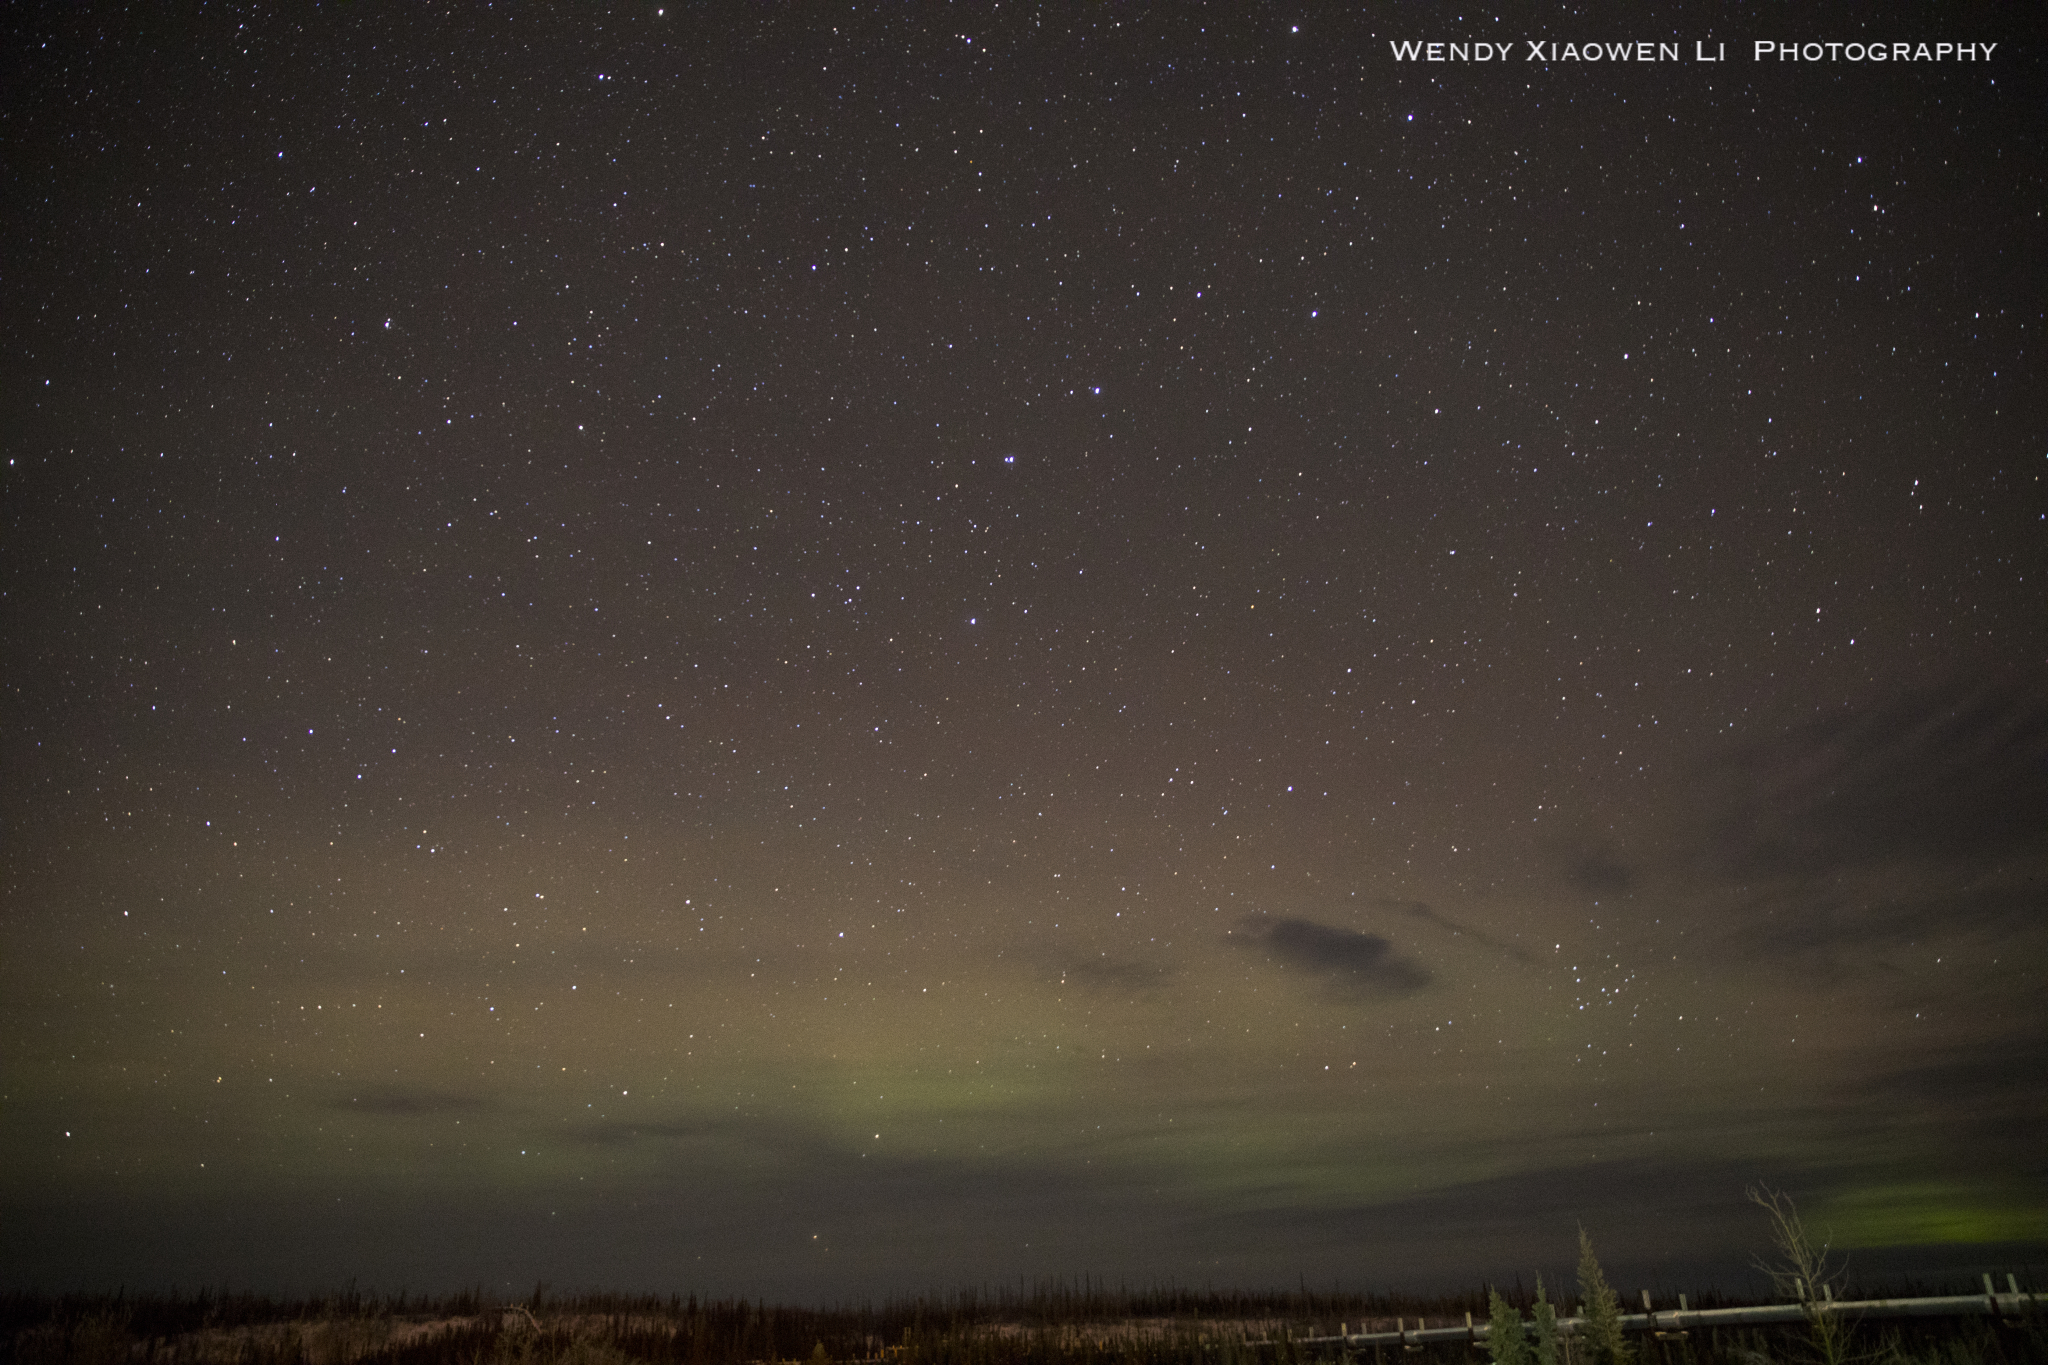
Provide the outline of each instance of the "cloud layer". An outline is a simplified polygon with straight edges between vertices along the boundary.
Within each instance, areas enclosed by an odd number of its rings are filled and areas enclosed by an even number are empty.
[[[1245,946],[1263,948],[1268,960],[1290,971],[1316,978],[1331,990],[1362,997],[1402,996],[1429,985],[1432,975],[1420,965],[1397,954],[1388,938],[1293,917],[1254,917],[1243,922],[1232,933],[1232,940]]]

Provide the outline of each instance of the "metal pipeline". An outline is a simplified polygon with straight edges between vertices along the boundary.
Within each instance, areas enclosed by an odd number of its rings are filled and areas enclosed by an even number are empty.
[[[1627,1332],[1677,1332],[1689,1329],[1809,1321],[1823,1315],[1847,1319],[1988,1316],[2011,1318],[2048,1311],[2048,1295],[2019,1292],[2011,1276],[2012,1292],[1994,1292],[1987,1274],[1984,1294],[1850,1301],[1827,1299],[1807,1302],[1704,1310],[1678,1309],[1621,1314],[1620,1325]],[[1293,1339],[1296,1346],[1356,1346],[1383,1345],[1419,1346],[1427,1343],[1461,1341],[1482,1344],[1489,1334],[1486,1322],[1474,1323],[1469,1313],[1464,1324],[1431,1328],[1421,1325],[1389,1332],[1359,1333]],[[1584,1317],[1558,1318],[1557,1329],[1560,1337],[1583,1334]]]

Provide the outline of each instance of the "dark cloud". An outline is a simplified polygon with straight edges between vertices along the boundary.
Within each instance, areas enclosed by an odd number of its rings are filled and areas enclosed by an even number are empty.
[[[2012,688],[1951,685],[1908,692],[1876,707],[1835,712],[1733,751],[1707,771],[1702,793],[1710,804],[1708,857],[1725,875],[1746,880],[1827,875],[1847,868],[1914,859],[1956,862],[2048,849],[2048,695]]]
[[[1628,892],[1635,880],[1634,870],[1606,850],[1596,850],[1580,854],[1572,860],[1567,869],[1567,876],[1571,883],[1583,891],[1596,896],[1615,896]]]
[[[1559,1163],[1510,1175],[1463,1182],[1384,1202],[1336,1203],[1317,1209],[1259,1210],[1218,1215],[1190,1235],[1190,1241],[1238,1235],[1257,1247],[1290,1235],[1299,1251],[1400,1247],[1400,1276],[1408,1283],[1520,1282],[1527,1289],[1538,1272],[1553,1291],[1573,1283],[1578,1229],[1588,1230],[1611,1283],[1628,1286],[1630,1298],[1646,1286],[1669,1307],[1671,1294],[1686,1284],[1737,1293],[1766,1293],[1769,1283],[1757,1263],[1772,1260],[1769,1226],[1745,1193],[1759,1184],[1787,1190],[1807,1214],[1809,1228],[1827,1236],[1827,1209],[1840,1199],[1902,1174],[1879,1166],[1758,1159],[1694,1159],[1649,1156]],[[1856,1247],[1844,1257],[1853,1282],[1869,1292],[1895,1292],[1905,1284],[1969,1286],[1985,1265],[2038,1262],[2041,1242],[1984,1242],[1939,1246]]]
[[[2048,1032],[2037,1027],[1985,1045],[1954,1049],[1873,1074],[1845,1079],[1837,1091],[1843,1106],[1861,1107],[1897,1125],[1901,1116],[1936,1117],[1948,1131],[1964,1135],[1982,1151],[2026,1152],[2048,1122],[2048,1099],[2038,1079],[2048,1072]]]
[[[1363,994],[1406,994],[1429,984],[1432,975],[1418,964],[1396,955],[1389,939],[1299,918],[1257,918],[1245,922],[1230,933],[1233,941],[1266,949],[1269,959],[1287,968],[1321,977],[1333,987]]]
[[[1144,1173],[1100,1173],[1026,1160],[979,1166],[875,1156],[766,1175],[732,1165],[684,1166],[630,1188],[515,1190],[481,1201],[429,1190],[368,1198],[256,1193],[198,1203],[167,1198],[0,1202],[14,1235],[0,1240],[0,1281],[112,1289],[123,1282],[172,1283],[194,1260],[243,1282],[305,1286],[341,1284],[364,1265],[387,1266],[392,1285],[529,1284],[562,1266],[607,1289],[731,1294],[814,1301],[867,1292],[877,1281],[913,1293],[1027,1276],[1049,1278],[1099,1258],[1139,1284],[1186,1280],[1292,1287],[1304,1264],[1328,1265],[1346,1289],[1466,1292],[1476,1279],[1570,1286],[1580,1224],[1590,1231],[1610,1279],[1621,1286],[1755,1288],[1750,1259],[1768,1250],[1767,1229],[1742,1192],[1756,1182],[1790,1185],[1806,1209],[1823,1207],[1838,1177],[1761,1163],[1640,1160],[1559,1165],[1380,1202],[1347,1200],[1223,1209]],[[1866,1282],[1910,1275],[1969,1283],[1983,1265],[2040,1263],[2040,1245],[1931,1247],[1899,1263],[1858,1248],[1851,1269]]]
[[[1761,1182],[1797,1183],[1802,1196],[1814,1191],[1811,1183],[1786,1181],[1786,1173],[1759,1162],[1626,1159],[1558,1163],[1508,1175],[1455,1183],[1386,1201],[1339,1203],[1316,1209],[1258,1210],[1220,1214],[1201,1227],[1202,1237],[1240,1236],[1257,1246],[1290,1233],[1302,1248],[1399,1247],[1409,1276],[1450,1280],[1460,1274],[1531,1285],[1537,1272],[1553,1287],[1571,1284],[1578,1228],[1586,1227],[1611,1278],[1623,1284],[1742,1282],[1751,1256],[1767,1247],[1767,1228],[1744,1197],[1745,1187]],[[1685,1227],[1686,1237],[1672,1238],[1671,1227]]]

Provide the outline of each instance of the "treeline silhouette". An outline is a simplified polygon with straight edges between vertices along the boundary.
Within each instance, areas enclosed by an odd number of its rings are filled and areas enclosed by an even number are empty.
[[[117,1317],[138,1340],[265,1325],[387,1320],[421,1322],[486,1317],[522,1310],[542,1318],[565,1318],[592,1325],[656,1322],[691,1336],[760,1344],[756,1355],[777,1359],[776,1350],[800,1339],[807,1356],[818,1339],[884,1339],[896,1345],[905,1331],[955,1330],[1000,1325],[1030,1329],[1146,1319],[1205,1321],[1279,1321],[1298,1325],[1357,1323],[1379,1318],[1453,1315],[1486,1308],[1484,1292],[1423,1297],[1314,1289],[1252,1291],[1172,1286],[1133,1289],[1084,1278],[963,1289],[951,1294],[896,1297],[820,1307],[789,1306],[760,1301],[602,1292],[552,1293],[545,1284],[524,1295],[503,1295],[480,1288],[436,1295],[368,1293],[355,1288],[303,1298],[204,1288],[190,1293],[47,1293],[22,1290],[0,1294],[0,1332],[13,1336],[26,1329]]]
[[[871,1358],[887,1348],[1003,1328],[1020,1337],[1148,1319],[1187,1324],[1249,1322],[1287,1324],[1298,1337],[1397,1315],[1446,1317],[1484,1304],[1483,1295],[1416,1297],[1328,1290],[1252,1291],[1172,1286],[1133,1289],[1084,1278],[965,1289],[951,1294],[896,1297],[820,1307],[791,1306],[738,1298],[551,1292],[542,1284],[527,1295],[507,1296],[480,1289],[435,1295],[373,1294],[356,1289],[300,1298],[206,1288],[192,1293],[8,1293],[0,1296],[0,1334],[12,1343],[27,1334],[74,1336],[118,1330],[135,1343],[166,1343],[198,1333],[229,1334],[256,1328],[450,1324],[445,1330],[377,1352],[394,1365],[420,1365],[461,1356],[460,1345],[478,1346],[522,1329],[545,1337],[568,1332],[615,1342],[639,1359],[720,1362],[809,1358],[821,1343],[832,1360]]]
[[[771,1365],[887,1361],[891,1365],[1292,1365],[1343,1358],[1353,1365],[1482,1365],[1484,1349],[1463,1342],[1343,1351],[1304,1338],[1416,1324],[1447,1325],[1487,1317],[1485,1291],[1425,1296],[1331,1290],[1257,1291],[1169,1286],[1134,1289],[1083,1277],[811,1308],[737,1298],[548,1292],[505,1297],[482,1289],[435,1295],[340,1293],[294,1298],[235,1291],[0,1294],[0,1362],[23,1365]],[[2048,1365],[2048,1323],[1913,1323],[1872,1335],[1862,1359],[1876,1365]],[[1803,1360],[1803,1327],[1707,1330],[1639,1343],[1637,1365],[1793,1365]],[[1696,1309],[1752,1301],[1711,1292],[1689,1296]],[[1534,1287],[1502,1289],[1526,1310]]]

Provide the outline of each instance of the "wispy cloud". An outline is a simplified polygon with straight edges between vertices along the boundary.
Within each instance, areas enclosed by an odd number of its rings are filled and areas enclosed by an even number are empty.
[[[1566,869],[1566,875],[1571,884],[1580,890],[1595,896],[1614,896],[1630,891],[1636,880],[1636,871],[1608,849],[1593,849],[1581,852],[1572,857]]]
[[[1090,957],[1077,954],[1060,960],[1058,967],[1059,984],[1073,984],[1110,990],[1127,990],[1148,989],[1160,985],[1167,974],[1165,967],[1129,959],[1110,958],[1106,953]]]
[[[378,1086],[335,1097],[331,1103],[334,1108],[398,1118],[481,1112],[495,1107],[484,1100],[452,1092],[427,1089],[411,1089],[393,1086]]]
[[[1746,894],[1724,925],[1749,954],[1799,953],[1811,964],[1945,934],[2021,929],[2038,922],[2038,878],[2048,867],[2048,694],[2014,688],[1953,685],[1907,692],[1870,708],[1832,713],[1730,751],[1698,772],[1690,822],[1706,832],[1680,860],[1709,882],[1739,885]]]
[[[1449,918],[1437,912],[1427,902],[1389,898],[1377,898],[1371,903],[1377,908],[1401,913],[1426,922],[1453,934],[1469,938],[1483,946],[1505,954],[1521,962],[1533,961],[1533,955],[1519,945],[1503,942],[1467,924]]]
[[[1905,693],[1875,707],[1834,713],[1735,750],[1705,770],[1701,794],[1710,807],[1709,856],[1725,874],[1742,879],[1825,876],[1848,868],[1909,860],[1962,861],[2048,849],[2048,696],[2039,691],[1955,684]]]

